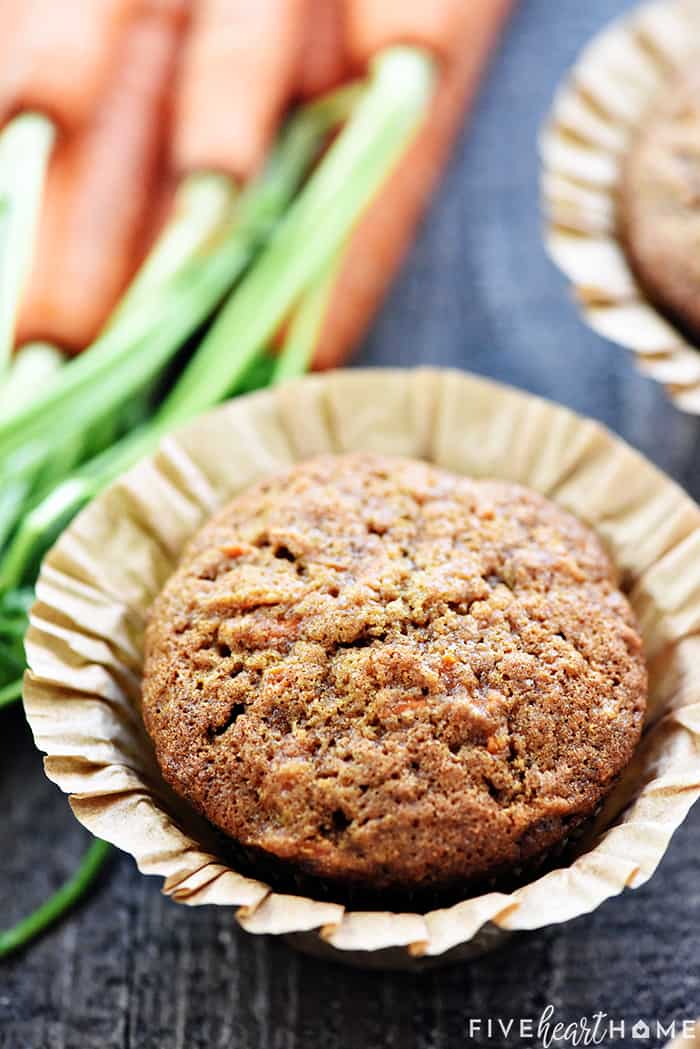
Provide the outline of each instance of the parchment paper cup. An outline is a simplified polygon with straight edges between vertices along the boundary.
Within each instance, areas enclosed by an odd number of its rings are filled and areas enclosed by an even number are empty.
[[[557,93],[540,141],[545,242],[551,256],[569,279],[583,319],[598,333],[634,353],[639,370],[663,384],[676,405],[687,413],[700,414],[700,352],[649,302],[630,267],[618,235],[617,204],[622,160],[638,125],[657,92],[677,70],[700,52],[700,3],[696,0],[659,0],[642,6],[599,33],[585,49]]]
[[[43,563],[27,643],[26,710],[49,777],[70,795],[75,816],[91,831],[133,855],[141,871],[165,878],[164,892],[181,904],[228,906],[248,932],[287,935],[301,948],[354,964],[383,967],[417,967],[471,956],[499,943],[510,930],[534,929],[585,914],[627,887],[638,887],[650,877],[700,788],[700,510],[673,482],[600,426],[542,400],[464,374],[430,370],[377,370],[328,373],[230,402],[164,442],[157,456],[138,465],[97,499],[70,526]],[[216,507],[261,476],[318,453],[366,450],[424,458],[459,473],[517,481],[540,491],[595,527],[610,551],[641,624],[650,671],[649,722],[635,758],[570,866],[547,873],[511,894],[491,892],[427,914],[351,912],[339,905],[280,894],[227,866],[205,824],[169,791],[160,776],[138,712],[144,621],[151,602],[171,572],[186,541]]]

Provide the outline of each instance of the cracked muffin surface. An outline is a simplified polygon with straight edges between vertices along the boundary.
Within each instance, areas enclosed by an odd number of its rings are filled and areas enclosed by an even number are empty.
[[[629,760],[640,735],[646,700],[646,672],[640,638],[629,605],[616,586],[613,568],[593,532],[547,499],[514,484],[470,480],[418,461],[361,454],[314,459],[254,486],[229,503],[195,536],[152,610],[147,630],[143,712],[167,783],[217,827],[255,855],[337,887],[409,891],[474,883],[515,870],[545,854],[594,812]]]

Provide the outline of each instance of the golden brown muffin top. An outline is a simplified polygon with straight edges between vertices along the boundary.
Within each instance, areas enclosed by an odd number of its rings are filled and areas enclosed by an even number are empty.
[[[518,865],[544,852],[592,813],[630,757],[640,735],[647,682],[640,641],[627,600],[616,588],[610,563],[592,531],[542,497],[517,485],[458,477],[422,462],[366,455],[317,458],[258,484],[225,506],[195,537],[153,609],[147,633],[144,714],[164,776],[198,811],[244,846],[338,885],[411,890],[479,879]]]

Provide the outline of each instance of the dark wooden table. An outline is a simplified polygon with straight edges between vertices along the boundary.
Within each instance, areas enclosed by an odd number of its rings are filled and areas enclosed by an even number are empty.
[[[446,1049],[464,1045],[517,1046],[518,1036],[485,1031],[486,1018],[536,1018],[549,1002],[563,1020],[605,1012],[629,1025],[625,1045],[660,1045],[663,1037],[632,1042],[629,1027],[637,1018],[664,1023],[700,1015],[700,886],[697,871],[700,806],[677,834],[659,871],[645,888],[607,903],[590,917],[512,942],[509,948],[472,964],[435,971],[420,977],[360,972],[311,961],[276,941],[247,936],[237,928],[230,912],[216,907],[188,910],[161,897],[157,881],[139,876],[130,858],[116,855],[92,896],[71,919],[0,970],[0,1048],[6,1049],[300,1049],[350,1047],[361,1049]],[[639,376],[624,353],[599,339],[580,324],[560,278],[543,254],[539,234],[536,134],[558,79],[589,35],[628,4],[606,0],[523,0],[488,78],[470,132],[463,139],[415,251],[362,354],[364,364],[447,364],[494,376],[565,403],[610,425],[700,498],[699,422],[676,413],[656,386]],[[72,817],[64,797],[46,781],[20,710],[1,717],[0,925],[10,924],[37,903],[71,871],[88,838]],[[482,1034],[469,1039],[469,1018],[483,1020]]]

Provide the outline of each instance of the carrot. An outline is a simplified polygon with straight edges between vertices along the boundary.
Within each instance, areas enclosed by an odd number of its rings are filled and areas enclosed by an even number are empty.
[[[167,90],[171,82],[180,34],[179,16],[183,6],[170,0],[149,0],[127,30],[119,50],[118,65],[93,123],[80,135],[59,145],[50,170],[40,220],[38,248],[22,305],[18,328],[18,342],[43,338],[73,352],[84,348],[96,336],[133,274],[146,248],[141,234],[149,218],[167,131],[166,110]]]
[[[167,227],[175,212],[178,182],[173,176],[166,161],[166,157],[162,157],[163,162],[159,164],[157,177],[152,186],[150,207],[143,226],[143,243],[149,247],[157,242],[158,238]]]
[[[23,110],[39,111],[49,116],[63,129],[73,130],[85,123],[93,113],[112,70],[122,33],[137,4],[138,0],[11,0],[1,0],[4,10],[0,25],[5,31],[0,39],[0,121],[4,121]]]
[[[345,8],[348,45],[352,60],[359,67],[364,67],[376,53],[389,46],[399,44],[413,45],[433,52],[448,61],[469,40],[468,31],[480,17],[485,18],[485,6],[493,6],[495,18],[501,1],[495,0],[492,5],[484,5],[478,0],[345,0]]]
[[[7,60],[7,53],[20,24],[25,5],[21,3],[21,0],[5,0],[0,6],[0,59],[3,62]]]
[[[296,83],[304,31],[307,0],[198,0],[184,56],[180,89],[177,97],[174,142],[174,164],[179,173],[208,170],[223,171],[244,182],[260,169]]]
[[[310,0],[307,30],[302,52],[299,93],[304,98],[312,98],[327,91],[341,83],[346,76],[348,62],[345,48],[343,10],[343,0]]]
[[[474,98],[479,78],[503,22],[512,4],[512,0],[468,0],[469,24],[462,28],[461,48],[455,48],[455,58],[445,71],[425,126],[385,186],[366,211],[350,238],[314,356],[314,368],[337,367],[347,358],[364,334],[413,240],[418,223],[438,182],[454,140],[461,127],[465,109]]]

